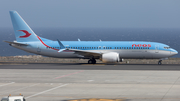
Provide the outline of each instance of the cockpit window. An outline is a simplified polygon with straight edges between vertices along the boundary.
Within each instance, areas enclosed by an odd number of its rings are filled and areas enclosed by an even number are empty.
[[[164,47],[164,49],[169,49],[171,47]]]

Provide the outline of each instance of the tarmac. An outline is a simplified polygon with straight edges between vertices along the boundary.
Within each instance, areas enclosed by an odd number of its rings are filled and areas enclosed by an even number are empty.
[[[99,63],[94,65],[82,63],[21,63],[7,63],[7,61],[5,65],[3,62],[0,66],[0,98],[10,95],[19,95],[20,93],[24,95],[27,101],[116,101],[151,101],[180,101],[180,64],[165,64],[161,65],[151,64],[108,64]]]

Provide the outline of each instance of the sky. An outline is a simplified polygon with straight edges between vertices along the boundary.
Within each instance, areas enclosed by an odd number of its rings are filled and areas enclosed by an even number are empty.
[[[180,0],[0,0],[0,27],[12,27],[11,20],[9,14],[9,10],[16,10],[28,24],[30,27],[37,28],[176,28],[180,29]]]

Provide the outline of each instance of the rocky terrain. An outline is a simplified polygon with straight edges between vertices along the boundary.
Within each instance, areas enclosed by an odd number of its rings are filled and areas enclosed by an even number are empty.
[[[28,56],[12,56],[0,57],[0,64],[4,64],[19,63],[87,63],[88,60],[86,59],[66,59],[58,58],[44,57],[40,55],[30,55]],[[158,60],[159,59],[124,59],[124,61],[119,63],[120,64],[157,64]],[[163,59],[162,64],[180,64],[180,58],[169,58],[168,60],[164,60]],[[103,63],[99,60],[97,60],[97,63]]]
[[[87,63],[88,59],[68,59],[58,58],[44,57],[40,55],[31,55],[27,56],[12,56],[0,57],[0,64],[9,64],[14,63],[12,64],[16,63],[18,64],[21,63]],[[158,60],[159,59],[124,59],[124,61],[123,62],[119,62],[119,64],[157,64]],[[168,60],[164,60],[163,59],[162,64],[180,64],[180,58],[169,58]],[[97,63],[103,63],[99,60],[97,60]]]

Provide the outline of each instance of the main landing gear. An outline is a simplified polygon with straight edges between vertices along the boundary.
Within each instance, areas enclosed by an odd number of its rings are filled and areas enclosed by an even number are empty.
[[[162,60],[159,60],[158,63],[158,65],[161,65],[162,64]]]
[[[88,62],[88,64],[96,64],[96,60],[94,59],[90,59]]]

